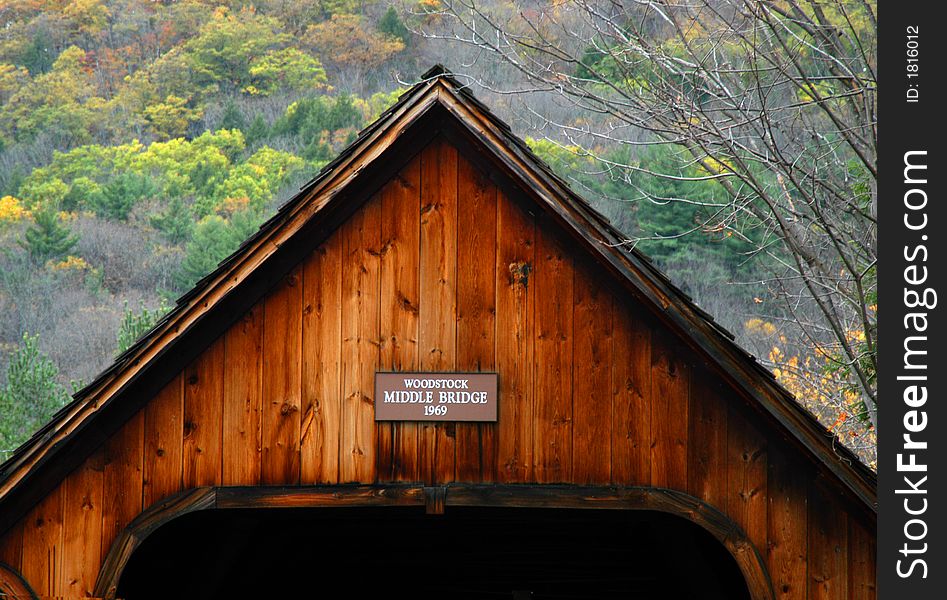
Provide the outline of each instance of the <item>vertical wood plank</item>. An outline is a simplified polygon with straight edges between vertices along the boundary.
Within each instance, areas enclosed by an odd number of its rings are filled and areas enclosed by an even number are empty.
[[[533,456],[532,452],[533,344],[532,330],[534,315],[535,285],[530,285],[530,278],[535,269],[535,219],[523,210],[500,189],[498,193],[496,288],[496,364],[499,375],[498,456],[498,479],[503,482],[527,482],[533,479]]]
[[[614,359],[612,374],[612,425],[611,430],[612,482],[621,485],[651,485],[651,423],[652,405],[651,352],[651,331],[648,324],[632,315],[632,306],[616,301],[613,319],[613,337]]]
[[[572,362],[573,397],[573,482],[581,485],[602,484],[610,482],[612,408],[611,365],[613,361],[612,336],[612,293],[602,283],[602,279],[592,272],[593,265],[589,262],[577,262],[574,271],[574,358]]]
[[[60,596],[60,590],[63,555],[63,506],[62,501],[64,484],[60,484],[26,515],[23,542],[23,558],[20,572],[38,596]]]
[[[184,428],[183,481],[185,488],[219,484],[221,479],[222,451],[223,384],[223,367],[224,349],[223,338],[219,338],[188,366],[185,372]]]
[[[101,562],[101,532],[103,515],[104,475],[104,449],[99,449],[64,480],[62,564],[60,591],[61,595],[75,598],[92,596],[92,592]]]
[[[145,438],[143,501],[143,509],[166,497],[181,490],[183,469],[182,461],[183,447],[183,388],[184,378],[183,373],[176,376],[145,408]]]
[[[0,537],[0,562],[10,566],[19,571],[21,568],[21,561],[23,546],[23,537],[25,520],[21,519]]]
[[[302,298],[299,267],[284,278],[264,300],[263,365],[262,389],[263,393],[261,483],[266,484],[295,484],[299,482],[300,472],[300,454],[299,450],[300,428]]]
[[[538,482],[567,482],[572,480],[572,434],[573,414],[572,399],[573,321],[573,266],[570,254],[551,233],[552,223],[540,222],[537,226],[537,268],[531,279],[537,287],[537,299],[535,319],[534,380],[535,389],[534,412],[534,450],[535,476]]]
[[[688,493],[725,512],[727,505],[727,406],[722,396],[723,392],[722,388],[705,369],[695,369],[690,381],[689,403],[688,468]]]
[[[457,167],[457,149],[437,139],[422,151],[419,298],[419,364],[423,371],[451,371],[455,368],[456,319]],[[455,432],[453,423],[436,424],[423,422],[419,438],[421,457],[420,461],[421,479],[428,484],[448,482],[453,478],[455,459]]]
[[[380,323],[382,341],[380,369],[394,371],[412,371],[418,368],[419,304],[420,213],[421,159],[419,154],[392,179],[381,192],[382,214],[382,247],[380,295],[381,306]],[[377,471],[379,480],[418,481],[420,477],[418,458],[418,424],[407,422],[378,423]]]
[[[379,362],[379,309],[381,210],[380,197],[376,194],[352,217],[343,230],[343,252],[345,267],[342,278],[342,394],[340,476],[342,482],[372,482],[375,477],[375,461],[374,452],[375,438],[373,396],[374,372]]]
[[[343,261],[341,238],[338,232],[320,246],[306,262],[303,273],[303,363],[302,367],[303,403],[303,415],[301,427],[301,483],[335,483],[339,481],[340,430],[342,405],[341,396],[341,294]]]
[[[115,434],[109,439],[105,446],[104,489],[101,541],[103,555],[107,552],[117,536],[143,509],[142,504],[145,411],[141,411],[134,416]]]
[[[461,159],[458,163],[458,190],[457,227],[463,238],[457,245],[457,346],[456,368],[460,371],[493,371],[495,367],[496,280],[493,268],[496,262],[497,224],[497,191],[486,175],[469,162]],[[456,480],[472,482],[490,482],[496,480],[496,423],[458,423],[456,427]]]
[[[652,373],[651,458],[651,486],[683,490],[687,489],[687,454],[689,369],[680,356],[681,346],[670,334],[656,329],[652,336],[651,369]]]
[[[224,485],[255,485],[260,482],[261,454],[262,373],[263,355],[263,306],[259,302],[230,327],[224,338],[223,408],[222,477]]]
[[[752,423],[739,411],[731,405],[728,412],[727,422],[728,442],[728,487],[729,493],[727,513],[739,525],[743,528],[751,542],[761,551],[766,547],[767,531],[767,468],[768,460],[766,439]]]
[[[769,475],[767,488],[769,505],[767,517],[768,525],[766,559],[776,598],[781,599],[805,599],[807,592],[807,483],[811,476],[810,470],[796,461],[792,461],[782,452],[769,451],[768,458]]]
[[[808,534],[809,575],[808,580],[810,600],[841,600],[849,597],[848,582],[848,514],[839,507],[833,497],[820,488],[818,483],[811,480],[809,485],[808,520],[809,529]]]
[[[853,517],[849,519],[849,597],[858,600],[873,600],[876,596],[876,546],[877,532],[875,527],[868,527]]]

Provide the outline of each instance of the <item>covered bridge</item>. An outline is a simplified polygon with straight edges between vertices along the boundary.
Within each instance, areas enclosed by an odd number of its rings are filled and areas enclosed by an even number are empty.
[[[720,328],[640,255],[622,247],[620,234],[563,183],[506,126],[442,69],[435,69],[407,93],[223,264],[188,293],[171,313],[0,467],[0,598],[205,598],[304,596],[325,589],[361,598],[407,590],[424,598],[874,598],[876,479]],[[483,378],[486,391],[459,394]]]

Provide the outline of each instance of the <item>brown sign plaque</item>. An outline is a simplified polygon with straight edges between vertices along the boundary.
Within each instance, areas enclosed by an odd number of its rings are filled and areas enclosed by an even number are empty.
[[[375,421],[456,421],[497,422],[497,373],[432,373],[414,372],[382,373],[375,373]]]

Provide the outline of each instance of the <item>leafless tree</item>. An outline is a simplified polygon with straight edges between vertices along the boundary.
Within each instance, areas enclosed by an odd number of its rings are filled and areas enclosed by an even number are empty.
[[[671,144],[683,149],[705,179],[716,180],[726,191],[727,200],[707,207],[705,227],[721,228],[754,243],[776,268],[769,282],[781,305],[782,318],[804,334],[809,347],[821,358],[819,366],[798,370],[816,386],[828,371],[843,386],[835,394],[850,413],[866,412],[874,425],[877,413],[876,278],[877,191],[876,78],[876,3],[871,0],[565,0],[558,2],[486,2],[475,0],[443,0],[419,20],[422,35],[477,49],[479,60],[498,59],[520,75],[516,81],[490,78],[474,63],[453,67],[458,75],[494,93],[517,94],[523,99],[546,93],[571,108],[571,120],[534,111],[531,116],[557,132],[557,137],[598,158],[611,172],[630,174],[642,167],[633,161],[611,163],[601,149],[617,143],[630,145]]]

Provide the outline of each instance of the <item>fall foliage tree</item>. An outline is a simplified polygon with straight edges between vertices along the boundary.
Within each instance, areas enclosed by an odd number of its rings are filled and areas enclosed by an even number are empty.
[[[329,20],[310,26],[304,36],[305,42],[311,47],[319,50],[321,56],[328,68],[341,79],[351,82],[361,81],[367,74],[376,70],[393,56],[404,49],[404,42],[400,39],[381,32],[368,25],[361,16],[349,14],[334,14]]]
[[[59,136],[85,141],[91,138],[90,132],[97,129],[96,118],[104,107],[104,100],[96,96],[92,79],[84,63],[86,54],[81,48],[71,46],[62,52],[53,64],[50,72],[36,77],[12,93],[0,112],[0,129],[14,139],[27,139],[36,135],[40,130],[55,131]]]

